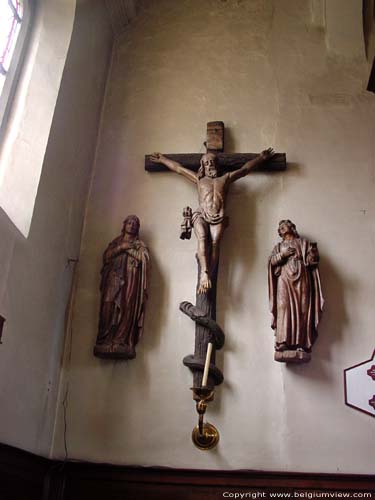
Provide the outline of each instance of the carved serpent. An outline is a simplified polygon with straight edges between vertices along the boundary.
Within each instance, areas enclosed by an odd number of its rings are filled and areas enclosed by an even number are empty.
[[[210,331],[209,340],[214,346],[216,350],[222,349],[225,341],[225,334],[216,321],[208,316],[200,309],[187,301],[183,301],[179,306],[180,310],[198,324],[206,328]],[[193,372],[198,370],[203,372],[204,368],[205,360],[196,358],[192,354],[184,357],[183,362],[185,366],[189,367]],[[222,383],[224,379],[222,372],[212,362],[209,368],[209,372],[214,379],[216,386]]]

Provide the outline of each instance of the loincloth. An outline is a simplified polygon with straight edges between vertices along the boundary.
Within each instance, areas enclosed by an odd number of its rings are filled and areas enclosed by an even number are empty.
[[[215,225],[220,224],[224,222],[225,226],[229,225],[228,224],[228,217],[224,215],[219,215],[219,214],[212,216],[206,213],[200,208],[197,208],[192,214],[192,223],[194,227],[196,221],[200,218],[204,220],[207,223],[211,225]]]

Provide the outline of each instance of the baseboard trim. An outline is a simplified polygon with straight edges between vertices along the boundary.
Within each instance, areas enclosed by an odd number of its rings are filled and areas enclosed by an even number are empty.
[[[242,498],[270,498],[269,493],[290,493],[290,498],[315,498],[319,492],[331,492],[342,493],[369,492],[375,500],[375,475],[295,473],[269,472],[250,470],[220,471],[214,470],[177,469],[163,467],[124,466],[71,461],[63,462],[47,459],[7,445],[0,444],[0,500],[98,500],[125,500],[129,499],[170,500],[216,500],[222,498],[234,498],[233,493],[248,493]]]

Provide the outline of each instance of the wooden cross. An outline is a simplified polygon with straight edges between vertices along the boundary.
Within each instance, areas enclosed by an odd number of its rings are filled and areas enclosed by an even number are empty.
[[[221,347],[224,342],[223,334],[219,336],[218,331],[222,332],[215,322],[216,316],[216,292],[218,265],[211,276],[212,288],[203,294],[198,292],[201,273],[201,266],[198,258],[198,279],[196,301],[195,306],[186,302],[181,303],[180,309],[196,322],[196,338],[194,355],[188,356],[184,359],[184,363],[194,371],[194,387],[200,387],[202,379],[204,360],[209,340],[213,338],[215,328],[217,340],[214,344],[207,385],[212,387],[219,384],[223,381],[223,375],[215,365],[215,348]],[[238,153],[230,154],[224,153],[224,123],[220,121],[207,123],[207,140],[205,144],[208,153],[215,153],[221,171],[232,172],[240,168],[245,163],[259,156],[254,153]],[[167,158],[180,164],[187,169],[195,172],[199,170],[202,153],[189,153],[187,154],[166,154]],[[255,170],[270,172],[286,170],[286,153],[275,153],[270,160],[257,166]],[[150,172],[169,171],[167,167],[160,163],[156,163],[151,160],[152,155],[145,155],[145,169]]]
[[[254,153],[224,153],[224,123],[220,121],[216,121],[207,123],[207,140],[205,144],[208,152],[216,152],[220,167],[225,171],[233,171],[237,169],[246,162],[259,156]],[[201,153],[187,153],[183,154],[166,154],[167,157],[183,165],[187,169],[197,172],[200,165]],[[265,171],[269,172],[286,170],[286,153],[275,153],[271,160],[259,167],[256,171]],[[151,155],[145,155],[145,170],[150,172],[169,171],[164,165],[153,163],[150,158]]]
[[[183,361],[193,372],[194,385],[193,383],[194,398],[197,402],[197,410],[202,418],[202,408],[213,396],[214,386],[222,383],[224,379],[222,372],[215,364],[215,351],[223,346],[225,337],[223,332],[216,322],[216,295],[218,268],[219,242],[225,228],[224,201],[218,203],[218,212],[209,213],[212,206],[215,206],[215,194],[220,190],[221,198],[225,198],[226,190],[229,183],[249,173],[249,169],[269,172],[286,170],[286,154],[276,152],[269,160],[270,150],[264,151],[257,160],[248,166],[248,161],[256,159],[259,155],[253,153],[235,154],[224,153],[224,123],[219,121],[207,123],[207,139],[205,143],[208,153],[215,153],[207,156],[201,163],[202,154],[197,153],[189,154],[145,155],[145,169],[150,172],[166,171],[171,170],[184,176],[197,184],[201,203],[199,209],[193,214],[188,209],[198,240],[198,278],[196,300],[196,306],[186,301],[180,304],[180,310],[196,322],[195,335],[195,354],[186,356]],[[200,247],[202,238],[208,239],[211,235],[210,249],[213,266],[207,267],[207,256]],[[199,448],[199,440],[203,437],[201,428],[193,440]],[[211,177],[210,168],[216,167],[216,160],[219,167]],[[202,199],[206,199],[211,196],[207,206],[202,206]],[[202,174],[212,178],[201,177],[200,171],[206,169]],[[235,172],[242,168],[241,172],[229,174],[226,172]],[[207,448],[215,446],[216,442],[212,442]],[[205,436],[209,442],[209,431]],[[200,234],[199,223],[203,225]],[[197,176],[188,171],[198,172]],[[206,369],[203,377],[205,365]]]

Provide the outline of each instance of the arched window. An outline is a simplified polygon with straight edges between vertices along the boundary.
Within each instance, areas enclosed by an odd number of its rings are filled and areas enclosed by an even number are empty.
[[[20,72],[28,33],[31,19],[33,0],[0,0],[0,130],[2,129],[8,115],[12,99],[13,99],[17,82]]]

